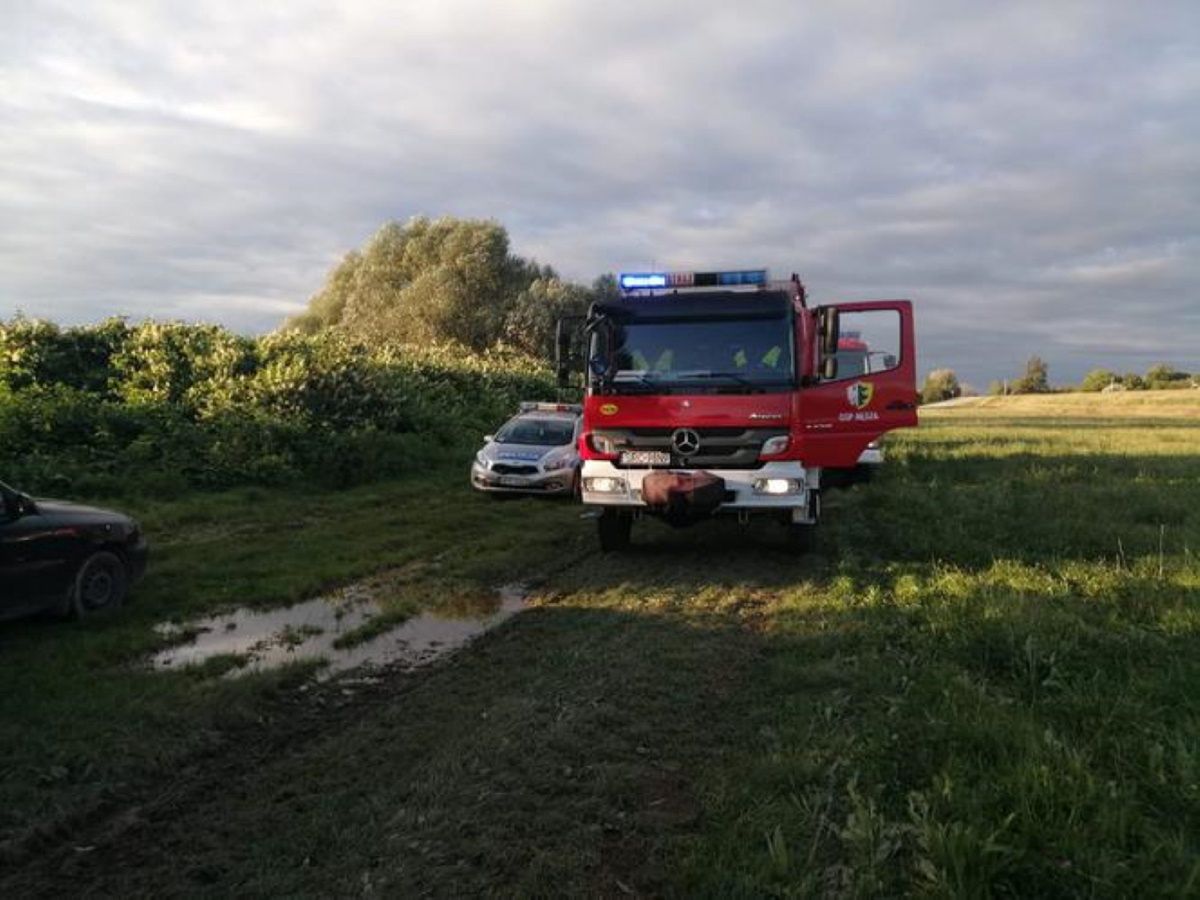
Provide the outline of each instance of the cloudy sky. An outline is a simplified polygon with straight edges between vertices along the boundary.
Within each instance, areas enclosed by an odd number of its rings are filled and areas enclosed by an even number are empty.
[[[1200,370],[1200,3],[760,3],[393,0],[386,2],[9,2],[0,34],[0,318],[16,311],[76,324],[116,314],[218,321],[245,332],[268,330],[303,304],[344,251],[361,244],[383,221],[420,214],[492,217],[508,227],[515,249],[582,281],[609,270],[768,265],[778,275],[799,270],[817,300],[908,297],[917,302],[921,369],[948,364],[973,384],[1016,372],[1031,352],[1049,360],[1052,380],[1075,379],[1093,365],[1142,370],[1158,360]]]

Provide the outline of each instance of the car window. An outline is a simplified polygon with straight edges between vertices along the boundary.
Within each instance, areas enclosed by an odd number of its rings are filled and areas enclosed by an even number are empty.
[[[499,443],[522,444],[545,446],[563,446],[573,442],[575,427],[575,420],[557,419],[522,418],[511,420],[502,427],[494,439]]]

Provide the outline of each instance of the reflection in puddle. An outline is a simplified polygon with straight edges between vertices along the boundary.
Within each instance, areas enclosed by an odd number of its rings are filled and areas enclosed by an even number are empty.
[[[166,637],[197,632],[194,640],[159,652],[151,662],[159,670],[199,664],[217,656],[235,656],[247,659],[246,665],[231,670],[230,675],[259,670],[301,660],[327,659],[326,675],[366,665],[424,665],[462,646],[475,637],[499,625],[524,607],[526,590],[522,584],[506,585],[483,602],[458,600],[437,612],[423,612],[388,630],[350,647],[336,647],[338,640],[378,616],[381,610],[368,591],[356,585],[334,594],[284,608],[262,611],[244,610],[191,623],[187,626],[165,625],[158,628]]]

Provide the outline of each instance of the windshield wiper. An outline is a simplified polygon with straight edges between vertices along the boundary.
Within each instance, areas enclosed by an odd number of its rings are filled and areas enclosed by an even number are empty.
[[[739,374],[730,372],[720,372],[704,371],[702,372],[685,372],[677,373],[677,377],[681,379],[703,379],[726,378],[748,387],[756,388],[761,386],[761,382],[752,381]]]
[[[660,386],[658,382],[649,378],[644,374],[628,371],[621,373],[622,378],[613,377],[609,382],[610,387],[616,388],[631,380],[635,380],[640,384],[652,390],[656,390]]]

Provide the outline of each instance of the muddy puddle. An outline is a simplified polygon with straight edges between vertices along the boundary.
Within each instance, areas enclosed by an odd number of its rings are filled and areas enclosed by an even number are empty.
[[[334,594],[278,609],[261,611],[245,609],[183,625],[168,624],[158,627],[163,636],[181,639],[179,643],[156,654],[150,664],[157,670],[172,670],[203,663],[217,657],[236,658],[238,663],[225,674],[234,676],[299,661],[324,659],[328,664],[321,670],[322,677],[356,668],[390,666],[414,667],[425,665],[456,650],[524,609],[527,590],[523,584],[505,585],[493,595],[470,601],[458,599],[443,609],[423,612],[350,646],[339,646],[339,642],[382,614],[369,589],[352,586]]]

